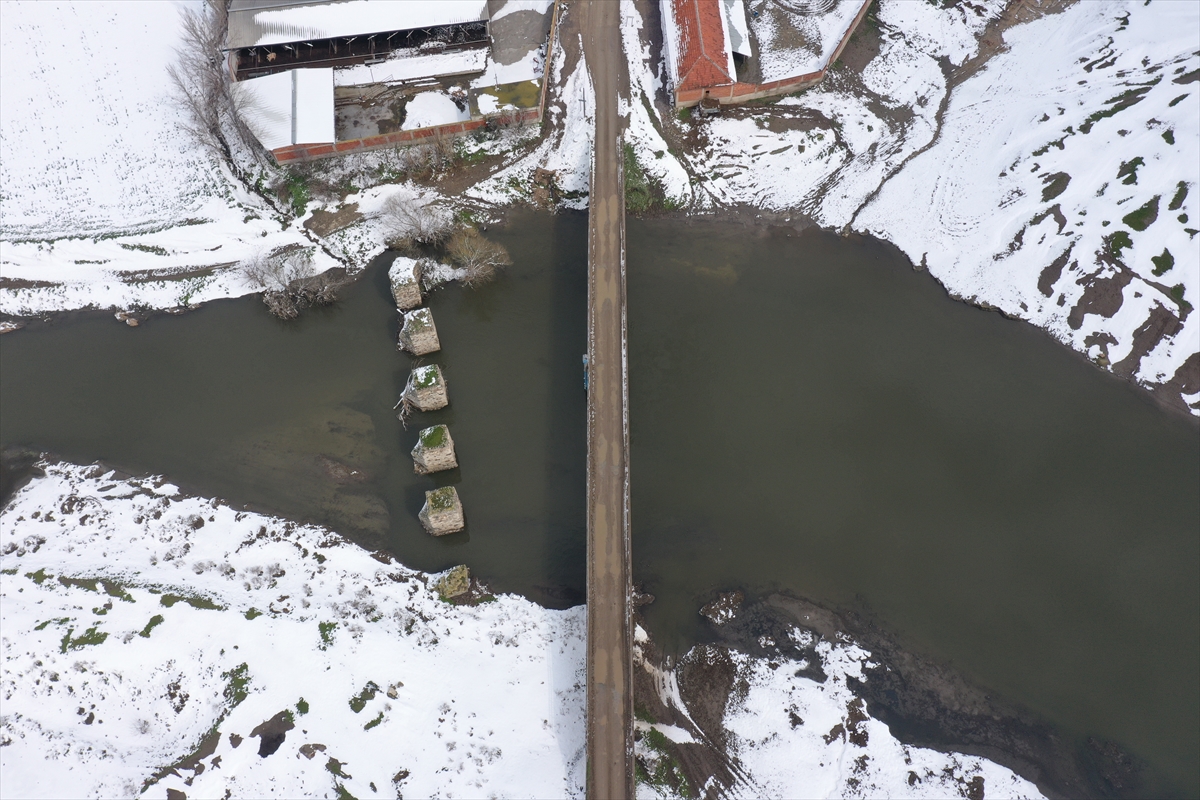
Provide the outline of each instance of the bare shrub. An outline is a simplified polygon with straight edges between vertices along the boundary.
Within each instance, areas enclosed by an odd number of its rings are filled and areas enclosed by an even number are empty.
[[[390,249],[410,250],[414,245],[435,246],[444,242],[450,233],[452,221],[448,212],[432,203],[421,203],[415,198],[392,195],[384,204],[381,213],[385,235],[385,243]]]
[[[487,239],[474,227],[466,227],[458,230],[450,239],[446,247],[447,253],[453,263],[467,273],[462,282],[467,286],[473,287],[486,283],[494,279],[498,271],[512,263],[507,250],[501,245]]]
[[[283,319],[294,319],[303,308],[315,305],[330,305],[338,300],[338,291],[346,281],[344,270],[336,269],[314,276],[312,257],[314,248],[293,243],[266,253],[260,253],[242,264],[242,270],[249,282],[261,291],[264,303],[272,314]]]

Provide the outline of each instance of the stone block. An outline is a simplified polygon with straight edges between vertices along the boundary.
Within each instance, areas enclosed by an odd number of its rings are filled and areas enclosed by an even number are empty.
[[[421,430],[418,441],[411,453],[414,461],[414,469],[419,474],[427,474],[445,470],[453,469],[458,467],[453,441],[446,425],[438,425]]]
[[[423,525],[430,534],[439,536],[457,532],[465,528],[463,509],[456,490],[453,485],[426,492],[426,500],[418,516]]]
[[[439,351],[440,343],[431,310],[427,308],[418,308],[404,314],[404,320],[399,335],[398,345],[402,349],[415,355],[420,356]]]
[[[388,276],[395,302],[398,309],[403,311],[418,307],[422,304],[423,300],[418,271],[418,261],[407,257],[397,257],[389,270]]]
[[[448,405],[448,396],[444,377],[438,365],[429,365],[416,368],[411,373],[404,392],[404,398],[411,407],[421,411],[429,411],[441,409]]]
[[[469,568],[465,565],[459,565],[446,572],[435,582],[433,588],[438,592],[440,599],[449,600],[467,593],[470,589],[470,575]]]

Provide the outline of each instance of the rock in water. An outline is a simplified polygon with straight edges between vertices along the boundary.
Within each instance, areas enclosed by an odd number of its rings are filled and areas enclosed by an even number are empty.
[[[459,565],[449,570],[434,584],[434,588],[443,600],[448,600],[462,595],[468,592],[470,588],[470,577],[469,568],[465,565]]]
[[[420,306],[423,301],[417,267],[419,261],[405,257],[397,257],[390,268],[388,275],[397,308],[403,311]]]
[[[445,470],[453,469],[458,467],[453,441],[446,425],[438,425],[421,430],[417,444],[412,451],[415,471],[419,474],[427,474]]]
[[[419,519],[430,534],[440,536],[460,531],[465,527],[465,523],[462,506],[454,486],[450,486],[426,492],[426,501],[419,514]]]
[[[444,377],[438,365],[429,365],[414,369],[411,373],[403,395],[408,404],[420,411],[430,411],[440,409],[448,405],[448,397]]]
[[[427,308],[419,308],[405,313],[404,320],[399,336],[399,347],[417,356],[425,355],[440,350],[440,343],[431,310]]]

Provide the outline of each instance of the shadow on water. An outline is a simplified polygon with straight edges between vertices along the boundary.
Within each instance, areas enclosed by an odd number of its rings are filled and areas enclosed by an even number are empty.
[[[791,239],[705,221],[662,220],[628,223],[634,578],[658,599],[643,610],[660,646],[678,651],[706,635],[696,609],[717,588],[789,589],[818,602],[866,610],[914,649],[952,664],[988,689],[1036,711],[1072,734],[1113,740],[1137,753],[1175,793],[1196,794],[1200,706],[1200,442],[1194,422],[1165,414],[1136,390],[1105,375],[1029,326],[950,301],[934,282],[880,242],[810,232]],[[424,360],[444,368],[452,405],[401,428],[392,411],[412,361],[394,348],[399,322],[388,292],[385,257],[334,306],[283,324],[252,299],[217,302],[181,317],[157,317],[132,330],[101,313],[31,327],[0,339],[0,444],[42,447],[78,463],[100,459],[133,472],[164,474],[188,490],[326,525],[418,569],[437,570],[465,561],[494,587],[559,607],[580,601],[585,587],[585,410],[581,358],[586,346],[586,217],[527,215],[488,233],[508,247],[515,264],[503,278],[474,292],[450,286],[429,297],[444,350]],[[464,533],[433,539],[415,520],[426,490],[451,483],[459,487],[469,526]],[[421,426],[450,423],[462,468],[433,476],[415,476],[409,454]]]

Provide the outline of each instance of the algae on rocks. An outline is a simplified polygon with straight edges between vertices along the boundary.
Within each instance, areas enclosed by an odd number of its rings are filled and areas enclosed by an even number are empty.
[[[400,402],[407,408],[411,407],[421,411],[431,411],[441,409],[448,405],[448,398],[445,380],[439,366],[435,364],[415,368],[411,373]]]
[[[431,310],[427,308],[418,308],[404,314],[404,320],[399,335],[398,344],[399,348],[418,356],[425,355],[440,350],[440,343]]]
[[[449,486],[426,492],[426,500],[418,516],[423,525],[431,535],[440,536],[464,530],[465,522],[462,506],[455,487]]]
[[[438,425],[421,430],[417,444],[411,452],[417,474],[427,474],[445,470],[453,469],[458,467],[453,441],[446,425]]]
[[[400,256],[393,261],[388,273],[390,285],[397,308],[402,311],[408,310],[420,306],[423,300],[420,282],[421,262],[416,259]]]
[[[452,568],[436,581],[433,587],[442,600],[450,600],[467,593],[470,589],[470,575],[469,568],[465,565],[459,565]]]

